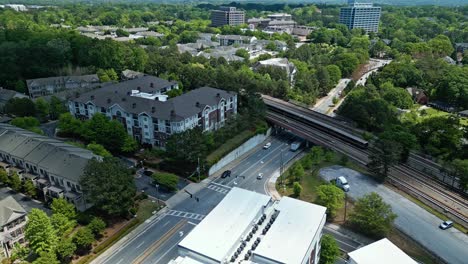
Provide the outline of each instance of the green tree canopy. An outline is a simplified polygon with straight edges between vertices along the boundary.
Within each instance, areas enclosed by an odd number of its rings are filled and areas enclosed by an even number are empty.
[[[10,114],[21,117],[28,116],[34,116],[36,113],[35,104],[28,98],[12,98],[5,104],[4,108],[4,112]]]
[[[56,198],[52,200],[51,208],[53,213],[56,214],[61,214],[68,218],[69,220],[73,220],[76,219],[76,210],[75,206],[64,199],[62,198]]]
[[[396,219],[397,215],[393,213],[390,205],[386,204],[380,196],[377,193],[373,192],[369,194],[364,196],[356,201],[354,209],[349,218],[350,223],[358,229],[365,234],[379,238],[385,236],[389,232],[392,227],[393,221]]]
[[[83,250],[88,250],[91,245],[94,241],[94,236],[92,232],[89,228],[85,227],[80,229],[74,234],[72,241],[76,245],[78,249]]]
[[[29,243],[30,248],[36,253],[38,254],[42,252],[53,252],[57,244],[57,239],[56,232],[53,227],[49,218],[44,211],[34,208],[28,215],[28,221],[26,225],[25,232],[25,237]]]
[[[177,186],[179,181],[179,179],[176,175],[169,173],[156,173],[152,175],[153,178],[155,183],[160,185],[166,187],[168,190],[173,191],[177,190]]]
[[[334,264],[338,257],[339,257],[340,253],[339,247],[334,237],[328,234],[324,234],[321,239],[320,261],[319,264]]]
[[[35,264],[60,264],[60,261],[58,261],[55,252],[51,251],[44,251],[39,253],[39,258],[38,258],[31,263]]]
[[[102,162],[95,159],[90,160],[85,168],[83,175],[80,181],[83,191],[90,202],[100,209],[111,215],[125,215],[133,204],[133,197],[135,196],[136,188],[131,174],[123,165],[119,159],[115,158],[104,158]]]
[[[316,203],[325,206],[327,209],[327,214],[332,218],[334,218],[338,209],[342,208],[344,205],[344,201],[345,195],[343,191],[339,188],[335,186],[330,184],[322,185],[317,187],[317,198]]]

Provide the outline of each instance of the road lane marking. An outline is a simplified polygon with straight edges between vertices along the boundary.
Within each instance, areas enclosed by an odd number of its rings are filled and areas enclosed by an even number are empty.
[[[214,182],[211,182],[211,184],[218,185],[218,186],[226,188],[231,189],[232,187],[218,183]]]
[[[199,220],[203,219],[206,216],[204,215],[193,213],[185,212],[181,211],[171,210],[167,212],[168,215],[185,218]]]
[[[188,224],[190,224],[196,226],[197,224],[189,221]]]
[[[136,248],[138,249],[139,248],[146,242],[144,241],[142,241]]]
[[[158,240],[154,243],[141,255],[134,261],[131,263],[136,264],[140,264],[142,263],[155,251],[165,242],[176,233],[186,224],[187,220],[181,220]]]
[[[116,264],[120,264],[124,259],[123,258],[119,260]]]
[[[167,226],[170,222],[169,221],[167,222],[163,225],[163,227]]]

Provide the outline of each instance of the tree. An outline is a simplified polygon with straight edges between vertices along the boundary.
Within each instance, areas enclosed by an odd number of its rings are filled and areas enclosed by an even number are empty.
[[[84,123],[83,132],[83,137],[89,142],[95,142],[102,145],[106,149],[113,153],[120,153],[123,145],[128,135],[123,125],[116,120],[109,120],[106,116],[100,113],[96,113],[98,114],[94,114],[92,118]]]
[[[44,252],[40,252],[39,257],[31,264],[60,264],[60,261],[58,261],[55,252],[51,251],[42,251]]]
[[[14,173],[10,176],[9,183],[12,189],[16,192],[20,192],[21,190],[21,180],[16,172],[12,172]]]
[[[28,215],[28,221],[26,224],[25,233],[25,237],[28,242],[31,249],[37,254],[44,252],[53,252],[57,243],[57,238],[56,233],[47,214],[43,211],[35,208],[34,207]]]
[[[236,50],[235,55],[243,58],[247,60],[247,58],[248,60],[250,56],[247,50],[245,49],[241,49],[243,48]]]
[[[300,183],[298,182],[294,182],[293,185],[293,192],[295,197],[299,197],[301,193],[303,188],[302,187]]]
[[[392,140],[384,139],[377,139],[373,145],[370,149],[369,159],[370,161],[368,164],[369,170],[380,176],[387,177],[389,169],[393,166],[397,164],[401,160],[401,156],[403,152],[402,146],[399,143]]]
[[[176,175],[168,173],[156,173],[152,175],[152,176],[155,182],[156,183],[163,186],[167,188],[168,190],[173,191],[177,190],[177,186],[179,181],[179,179]]]
[[[76,244],[77,248],[84,251],[88,250],[91,245],[94,241],[94,236],[92,232],[89,228],[85,227],[78,230],[73,237],[72,241]]]
[[[60,99],[55,96],[52,96],[50,100],[49,114],[49,118],[52,120],[54,120],[58,119],[60,115],[67,112],[67,109],[64,104]]]
[[[53,213],[56,214],[61,214],[68,218],[66,219],[72,220],[76,219],[76,210],[75,206],[64,199],[62,198],[56,198],[52,200],[51,208]]]
[[[325,206],[327,209],[327,214],[332,218],[334,218],[338,209],[342,208],[344,205],[344,201],[345,195],[343,191],[339,188],[335,186],[330,184],[322,185],[317,187],[317,198],[316,203]]]
[[[432,51],[435,56],[442,57],[447,56],[453,53],[454,49],[452,44],[450,40],[447,36],[443,35],[439,35],[434,38],[428,41],[428,43]]]
[[[59,133],[66,136],[81,136],[82,130],[83,130],[83,126],[82,122],[74,117],[73,117],[71,113],[64,113],[60,115],[59,121],[58,123]]]
[[[35,102],[35,107],[37,114],[37,115],[42,122],[48,121],[47,120],[48,115],[49,117],[50,106],[49,108],[49,103],[42,98],[38,98]]]
[[[276,46],[275,42],[271,41],[265,46],[265,49],[273,51],[276,51],[277,50],[277,46]]]
[[[167,141],[166,146],[167,156],[175,160],[183,161],[187,161],[191,163],[196,163],[199,157],[205,157],[207,152],[207,147],[204,143],[204,138],[205,136],[200,128],[196,127],[196,128],[184,131],[184,132],[172,134]]]
[[[334,264],[336,260],[339,256],[340,254],[340,250],[338,245],[334,237],[328,234],[324,234],[321,239],[320,261],[319,264]]]
[[[23,184],[24,191],[29,197],[33,197],[36,196],[37,189],[36,188],[33,183],[31,179],[26,179]]]
[[[123,215],[127,214],[129,208],[133,206],[133,200],[136,190],[132,175],[123,165],[119,159],[115,158],[104,158],[102,162],[95,159],[90,160],[85,168],[80,181],[83,191],[90,202],[100,209],[111,215]]]
[[[390,205],[386,204],[380,196],[377,193],[373,192],[368,194],[357,200],[353,212],[350,214],[349,219],[350,223],[356,228],[365,234],[378,238],[383,237],[389,232],[392,226],[393,221],[396,219],[397,215],[393,213]]]
[[[26,246],[24,245],[19,244],[21,243],[16,242],[13,247],[10,258],[13,263],[17,260],[19,260],[24,261],[29,255],[31,250]]]
[[[331,64],[333,65],[330,65],[326,66],[326,69],[329,75],[330,80],[333,85],[336,85],[339,81],[341,78],[342,74],[340,69],[338,66]]]
[[[130,35],[129,32],[126,31],[120,28],[119,27],[116,31],[117,38],[118,37],[128,37]]]
[[[6,169],[0,168],[0,182],[3,184],[9,184],[9,180],[8,173],[4,170]]]
[[[97,74],[100,81],[101,82],[109,82],[118,80],[118,76],[114,69],[112,68],[108,69],[98,69]]]
[[[100,234],[106,228],[106,224],[102,219],[98,217],[94,217],[91,221],[87,226],[93,233],[96,236]]]
[[[102,157],[112,157],[112,154],[108,151],[101,145],[96,143],[91,143],[86,146],[86,148],[89,150],[93,152],[93,153]]]
[[[121,148],[121,151],[124,153],[131,153],[137,150],[138,148],[138,144],[136,140],[130,136],[127,135]]]
[[[76,221],[74,220],[69,219],[64,215],[60,213],[55,213],[51,216],[50,220],[52,225],[58,236],[63,236],[66,232],[70,230],[76,226]]]
[[[23,117],[26,116],[34,116],[35,114],[35,104],[28,98],[13,98],[9,100],[8,100],[4,107],[4,112],[10,114],[17,116]]]
[[[59,258],[62,262],[68,263],[70,259],[73,255],[77,248],[75,244],[73,243],[72,239],[62,239],[58,244],[56,250],[57,254]]]
[[[459,177],[460,181],[459,182],[460,188],[464,191],[468,189],[468,161],[467,159],[461,160],[463,159],[456,159],[452,161],[451,165],[452,165],[455,176]]]

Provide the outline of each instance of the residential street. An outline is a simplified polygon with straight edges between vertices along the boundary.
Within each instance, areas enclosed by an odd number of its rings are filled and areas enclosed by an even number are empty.
[[[339,99],[341,95],[341,92],[344,90],[351,79],[346,78],[344,79],[340,79],[339,83],[323,98],[319,99],[312,109],[316,111],[324,114],[328,114],[334,108],[335,104],[333,104],[333,98],[335,98]]]
[[[464,264],[468,258],[468,236],[453,228],[446,230],[441,230],[438,227],[442,220],[429,213],[414,203],[392,190],[383,185],[376,182],[371,178],[367,176],[347,168],[339,166],[331,166],[320,170],[320,175],[327,181],[334,179],[339,176],[345,176],[348,180],[350,184],[350,190],[348,195],[354,199],[361,197],[369,193],[374,192],[378,193],[387,203],[391,205],[393,210],[398,216],[394,224],[402,231],[410,236],[425,247],[444,259],[447,263],[454,264]]]

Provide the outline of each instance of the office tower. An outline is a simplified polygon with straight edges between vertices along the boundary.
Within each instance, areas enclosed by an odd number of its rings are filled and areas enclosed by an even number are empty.
[[[245,23],[245,12],[243,11],[237,10],[236,7],[220,7],[220,10],[212,10],[211,13],[212,26],[216,27],[225,25],[236,26]]]
[[[354,0],[348,0],[348,7],[342,7],[340,11],[340,15],[339,22],[346,25],[349,29],[358,28],[364,29],[367,33],[370,32],[378,32],[378,28],[381,12],[381,7],[374,7],[372,3],[359,3]]]

